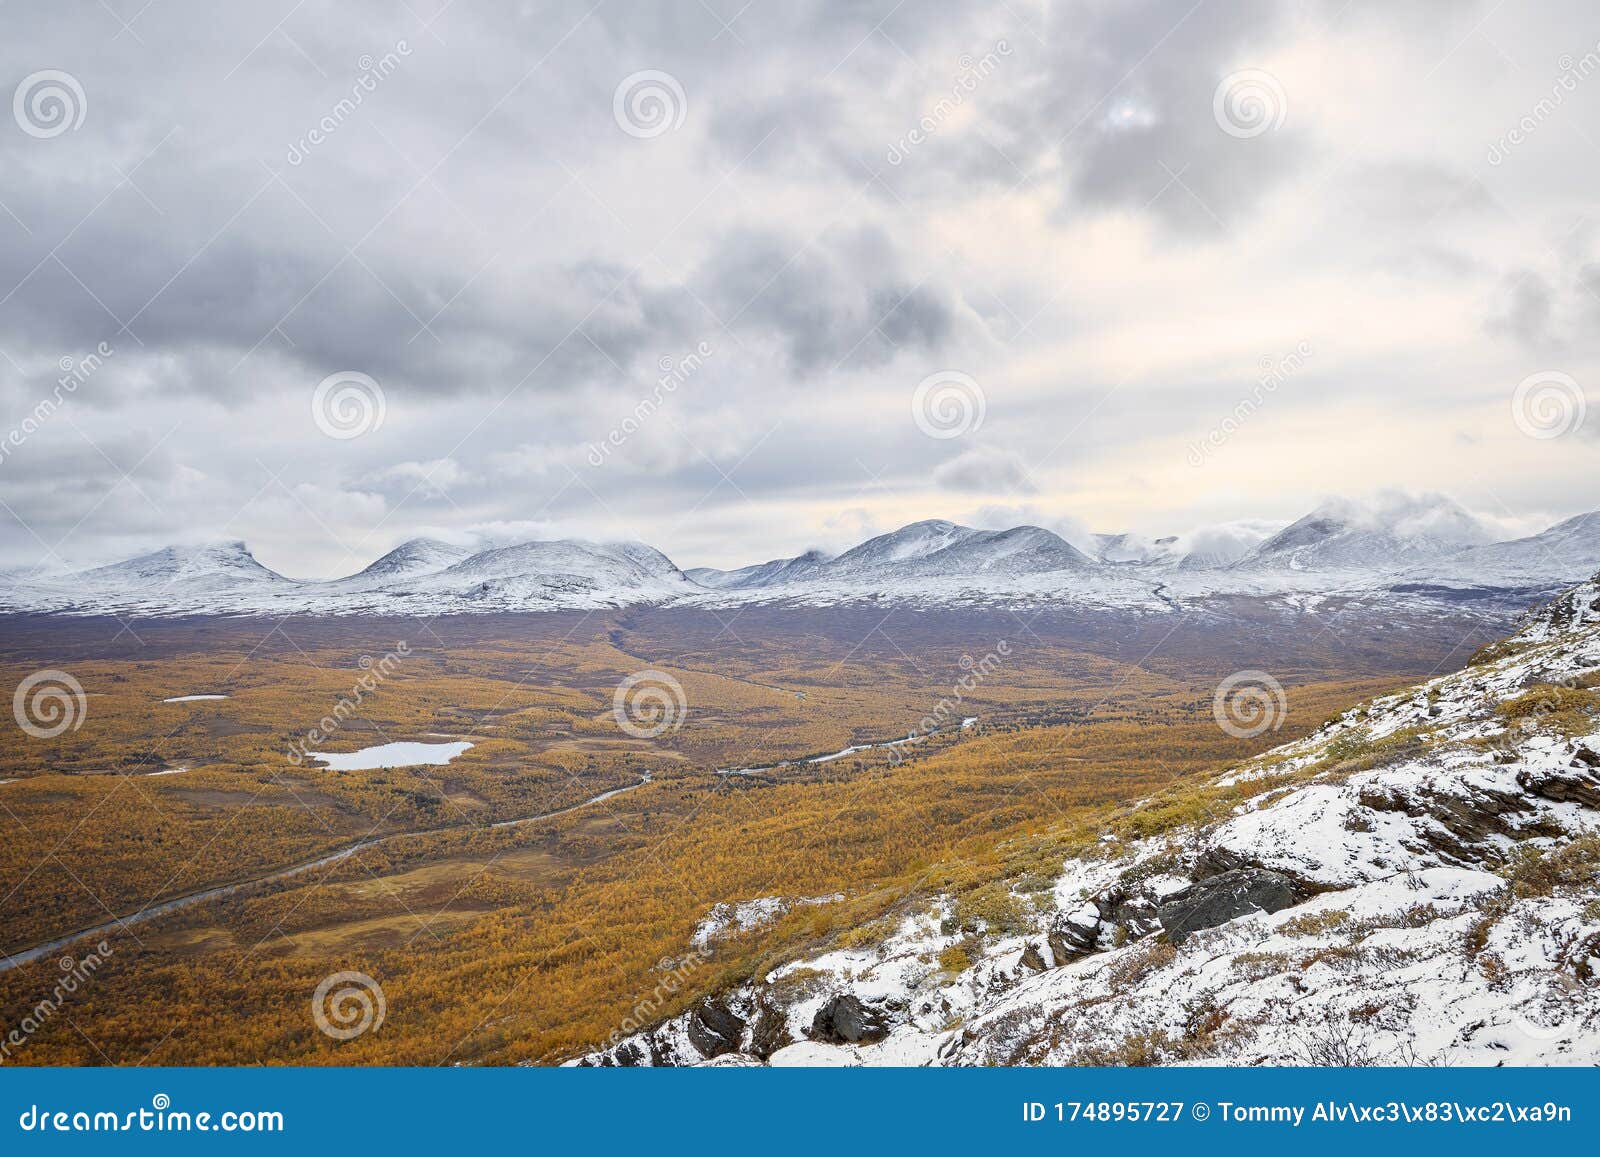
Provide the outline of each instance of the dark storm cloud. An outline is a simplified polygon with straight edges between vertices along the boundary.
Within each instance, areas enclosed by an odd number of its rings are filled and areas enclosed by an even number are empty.
[[[954,309],[938,287],[915,280],[901,268],[902,261],[888,235],[879,228],[831,229],[812,242],[776,231],[749,231],[727,236],[698,276],[724,317],[767,332],[781,342],[795,372],[802,373],[846,367],[872,367],[884,364],[903,349],[937,349],[955,326]]]

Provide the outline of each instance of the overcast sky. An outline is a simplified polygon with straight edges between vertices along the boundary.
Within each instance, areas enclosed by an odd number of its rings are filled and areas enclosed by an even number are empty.
[[[1443,490],[1513,531],[1600,506],[1600,213],[1600,15],[1591,0],[1511,5],[1363,0],[1035,3],[1024,0],[613,0],[562,2],[283,0],[228,6],[182,0],[9,0],[0,47],[0,126],[0,565],[93,563],[174,541],[243,537],[267,565],[301,578],[345,574],[423,530],[645,539],[685,565],[746,563],[815,546],[837,548],[919,517],[1167,533],[1233,518],[1296,518],[1326,494]]]

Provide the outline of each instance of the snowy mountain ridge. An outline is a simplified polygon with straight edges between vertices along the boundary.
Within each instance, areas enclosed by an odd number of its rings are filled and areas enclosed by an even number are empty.
[[[329,581],[290,580],[260,564],[242,542],[166,548],[124,562],[72,574],[0,573],[0,607],[27,612],[175,614],[423,614],[606,608],[642,605],[728,607],[758,603],[818,607],[889,600],[924,605],[1059,604],[1165,614],[1187,604],[1239,597],[1276,600],[1302,608],[1331,597],[1381,604],[1396,597],[1424,605],[1477,603],[1496,608],[1521,607],[1579,580],[1600,564],[1600,512],[1580,515],[1527,538],[1498,543],[1476,519],[1448,499],[1434,497],[1371,507],[1337,500],[1268,535],[1257,524],[1237,523],[1186,536],[1098,535],[1082,549],[1050,529],[1026,524],[996,531],[929,519],[869,539],[835,557],[818,550],[732,570],[697,568],[684,572],[658,550],[641,543],[595,543],[577,539],[539,540],[476,549],[425,538],[403,543],[356,574]]]
[[[588,1065],[1393,1064],[1600,1064],[1600,575],[1539,609],[1516,635],[1483,651],[1468,668],[1348,710],[1308,737],[1273,750],[1202,785],[1185,785],[1116,816],[1097,844],[1067,855],[1046,887],[1022,870],[974,914],[958,894],[910,895],[890,917],[891,932],[779,966],[568,1063]]]

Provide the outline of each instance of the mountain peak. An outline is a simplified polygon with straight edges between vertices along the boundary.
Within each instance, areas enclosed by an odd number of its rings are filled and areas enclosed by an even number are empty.
[[[1238,565],[1246,569],[1314,570],[1395,568],[1439,557],[1493,540],[1487,528],[1460,505],[1445,496],[1386,494],[1370,503],[1333,497],[1257,546]]]
[[[77,580],[92,585],[130,586],[135,587],[200,586],[209,588],[250,582],[285,582],[290,581],[261,565],[242,540],[224,540],[198,545],[170,545],[125,561],[92,569],[76,576]]]

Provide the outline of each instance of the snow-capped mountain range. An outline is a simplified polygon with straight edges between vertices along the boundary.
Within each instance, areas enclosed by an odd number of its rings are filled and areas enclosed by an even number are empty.
[[[731,570],[681,569],[656,549],[638,542],[534,541],[478,549],[425,538],[406,542],[351,576],[329,581],[294,581],[261,565],[242,542],[166,548],[120,563],[68,574],[0,574],[0,608],[28,612],[172,614],[424,614],[605,608],[641,605],[721,606],[762,603],[820,606],[887,601],[964,605],[1022,601],[1160,611],[1220,597],[1270,597],[1303,606],[1322,597],[1389,598],[1524,606],[1581,578],[1600,564],[1600,512],[1579,515],[1533,536],[1501,542],[1457,503],[1439,497],[1380,508],[1337,499],[1269,535],[1253,527],[1150,539],[1132,534],[1097,534],[1076,545],[1049,529],[1028,525],[988,531],[937,519],[913,523],[832,556],[817,550]]]
[[[585,1065],[1440,1065],[1600,1064],[1600,908],[1594,897],[1600,835],[1600,575],[1536,611],[1517,634],[1481,652],[1466,669],[1347,710],[1314,733],[1204,782],[1135,805],[1042,873],[1032,858],[970,907],[959,894],[911,892],[887,918],[700,999],[681,1013],[612,1040],[570,1063]],[[714,960],[720,941],[748,933],[800,903],[825,904],[834,899],[772,896],[719,904],[686,943]]]

